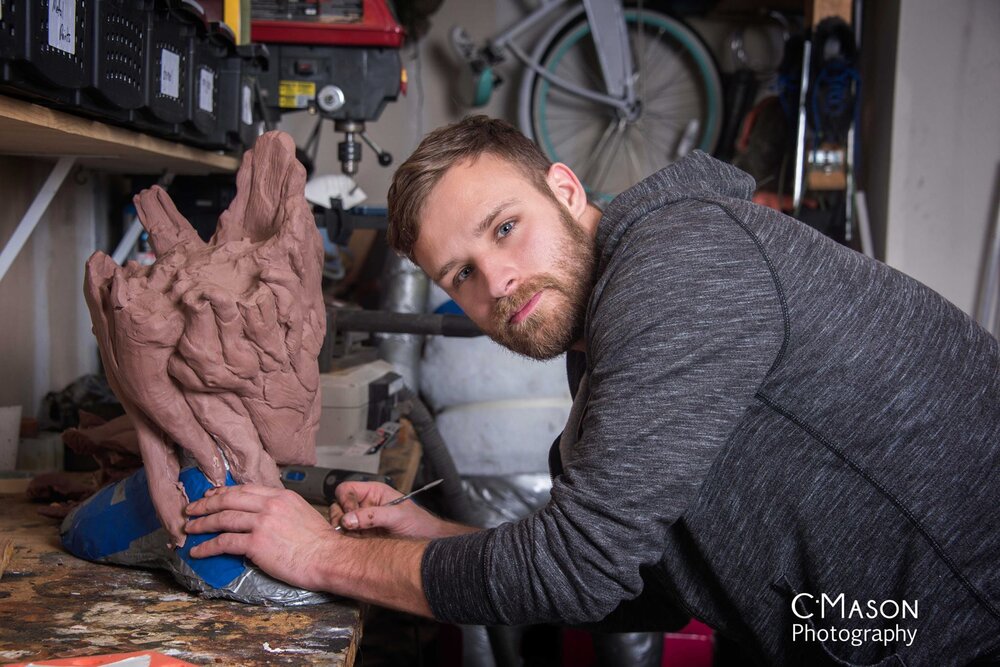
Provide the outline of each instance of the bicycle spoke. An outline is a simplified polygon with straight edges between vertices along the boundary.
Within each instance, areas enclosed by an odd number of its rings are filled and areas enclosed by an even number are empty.
[[[663,107],[654,111],[644,111],[642,117],[660,122],[683,122],[693,117],[701,116],[704,108],[699,104],[688,104],[686,105],[673,105],[669,108]]]
[[[646,70],[645,64],[649,62],[649,49],[653,48],[653,46],[659,43],[665,33],[665,28],[661,27],[657,33],[656,39],[651,40],[645,51],[642,55],[643,70]]]
[[[576,113],[547,114],[548,120],[554,120],[566,122],[568,121],[589,122],[595,122],[603,118],[610,119],[616,117],[612,114],[593,114],[589,115]]]
[[[654,91],[650,99],[656,99],[665,91],[667,91],[677,87],[677,81],[682,77],[687,76],[687,81],[690,81],[690,75],[683,69],[678,69],[673,77],[669,79],[655,90]]]
[[[598,143],[590,153],[585,163],[580,171],[580,177],[589,179],[589,175],[594,162],[603,152],[617,124],[616,120],[612,120],[607,126]]]
[[[587,115],[614,115],[614,111],[611,107],[604,105],[596,104],[588,100],[582,100],[567,93],[562,93],[560,96],[553,95],[548,98],[547,102],[547,106],[556,110],[557,112],[576,113]]]
[[[685,98],[675,98],[668,96],[654,101],[643,107],[643,115],[657,117],[672,117],[677,118],[692,113],[698,113],[703,106],[701,102],[700,98],[692,96]]]
[[[626,128],[625,147],[626,155],[629,161],[629,183],[632,184],[636,183],[644,177],[641,166],[639,164],[631,148],[632,143],[630,134],[631,127]],[[635,169],[634,176],[632,170],[633,166]]]
[[[601,91],[606,89],[602,77],[586,61],[585,55],[590,55],[590,49],[587,49],[587,53],[575,57],[571,59],[565,57],[560,61],[559,68],[553,73],[563,79],[577,84],[583,87]],[[558,71],[564,66],[572,72],[566,73]],[[570,76],[575,72],[578,76]],[[586,80],[581,82],[581,78]]]
[[[649,106],[654,107],[650,110],[644,109],[643,114],[658,117],[674,117],[685,115],[685,112],[698,112],[702,106],[700,98],[694,97],[690,97],[686,99],[668,98],[663,98],[667,103],[662,103],[655,106],[651,104]]]
[[[645,125],[641,125],[637,130],[647,144],[656,150],[658,155],[662,155],[662,164],[669,163],[671,157],[675,149],[680,136],[680,132],[672,132],[667,135],[648,130]]]
[[[559,127],[559,131],[552,131],[550,127],[549,135],[553,149],[558,149],[558,146],[564,145],[567,141],[579,144],[585,143],[586,138],[591,135],[596,135],[598,126],[592,123],[585,125],[568,126],[564,125]],[[564,157],[564,152],[558,151],[560,158]]]
[[[621,144],[621,139],[624,133],[625,121],[620,119],[613,135],[614,147],[604,166],[599,178],[596,183],[596,188],[598,192],[605,192],[603,186],[606,180],[610,168],[616,157]]]
[[[645,41],[649,31],[647,27],[629,23],[630,32],[629,39],[635,69],[634,72],[642,79],[644,73],[649,73],[650,52],[658,43],[665,33],[665,29],[661,27],[654,38],[650,39],[649,43],[643,46],[641,42]],[[663,58],[659,58],[657,62],[662,62]]]

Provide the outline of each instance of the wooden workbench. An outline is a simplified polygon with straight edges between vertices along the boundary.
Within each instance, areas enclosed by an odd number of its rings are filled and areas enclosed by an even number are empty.
[[[0,542],[10,538],[16,547],[13,558],[0,579],[0,663],[124,652],[155,650],[197,665],[353,665],[360,641],[364,606],[347,599],[334,603],[294,608],[271,608],[228,601],[203,599],[180,588],[168,573],[92,563],[72,557],[61,548],[58,534],[59,522],[39,515],[36,507],[20,495],[0,495]],[[420,445],[406,428],[406,433],[398,445],[383,452],[381,473],[391,475],[399,488],[410,489],[420,460]]]

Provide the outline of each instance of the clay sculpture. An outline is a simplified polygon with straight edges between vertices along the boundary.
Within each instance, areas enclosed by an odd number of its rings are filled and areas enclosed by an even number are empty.
[[[277,464],[313,464],[320,407],[317,358],[325,332],[325,312],[321,290],[322,244],[304,193],[306,170],[296,161],[293,141],[286,133],[272,132],[262,135],[244,157],[237,176],[237,197],[219,219],[217,231],[205,244],[161,187],[153,186],[133,199],[157,257],[153,266],[140,266],[132,261],[122,268],[103,252],[93,254],[86,266],[85,294],[108,380],[135,427],[154,508],[174,547],[185,545],[183,509],[189,500],[178,476],[187,459],[193,461],[213,486],[225,484],[227,470],[236,482],[280,486]]]

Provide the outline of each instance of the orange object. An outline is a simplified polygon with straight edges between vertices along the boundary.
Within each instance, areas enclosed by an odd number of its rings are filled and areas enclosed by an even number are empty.
[[[109,654],[68,658],[37,660],[32,660],[27,663],[8,663],[2,667],[26,667],[30,664],[39,667],[95,667],[112,665],[131,658],[150,657],[149,667],[198,667],[190,663],[153,651],[140,651],[138,652]]]

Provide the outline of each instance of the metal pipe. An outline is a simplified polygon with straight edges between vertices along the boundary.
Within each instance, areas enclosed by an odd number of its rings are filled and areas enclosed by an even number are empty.
[[[439,335],[455,337],[472,337],[484,335],[482,331],[466,316],[445,314],[403,313],[384,311],[348,309],[331,309],[327,315],[333,319],[333,324],[338,331],[349,331],[383,333],[395,333],[425,335]]]
[[[382,309],[396,313],[422,314],[425,309],[429,287],[427,275],[409,259],[390,253],[386,260],[383,272],[384,282]],[[393,364],[403,377],[409,387],[419,388],[419,366],[423,340],[421,336],[408,333],[385,333],[377,337],[379,357]]]

